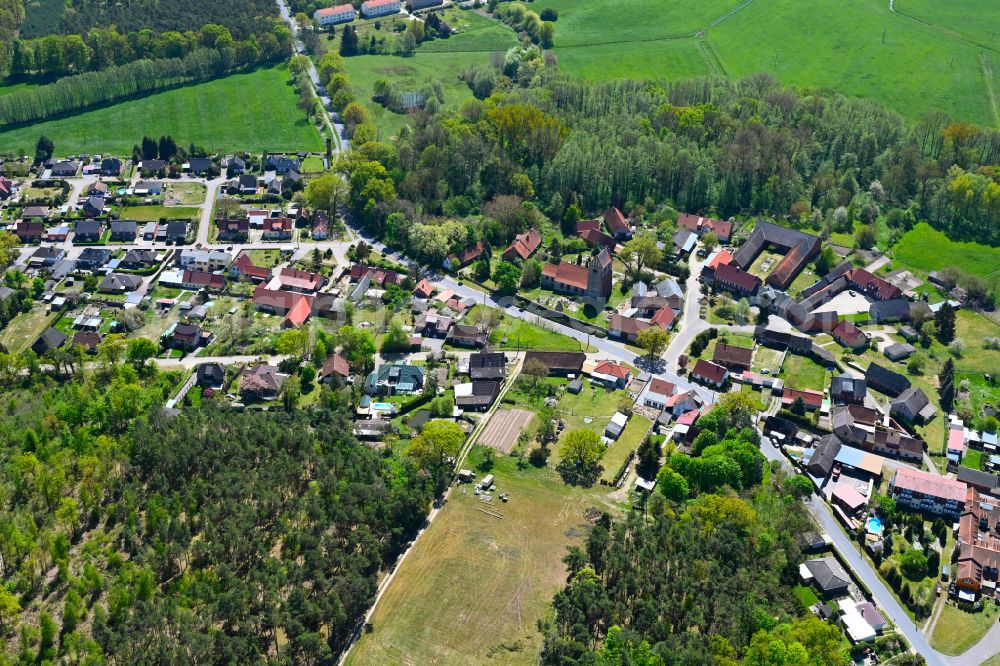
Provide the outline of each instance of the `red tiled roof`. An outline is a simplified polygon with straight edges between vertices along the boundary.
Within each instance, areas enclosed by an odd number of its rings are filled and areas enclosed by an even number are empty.
[[[434,287],[427,279],[423,279],[418,283],[414,289],[414,295],[420,298],[429,298],[433,293]]]
[[[609,330],[617,333],[628,335],[634,335],[641,331],[650,327],[649,323],[636,319],[618,314],[614,314],[611,318],[609,325]]]
[[[728,250],[720,250],[706,266],[711,269],[716,269],[723,264],[728,264],[732,261],[733,257],[732,253]]]
[[[724,367],[711,362],[699,359],[692,371],[692,375],[713,383],[722,383],[727,374],[727,369]]]
[[[513,242],[508,247],[503,254],[506,255],[511,252],[515,253],[522,259],[527,259],[537,250],[541,243],[542,239],[540,234],[534,227],[521,234],[516,235]]]
[[[853,284],[862,290],[873,294],[880,300],[885,300],[899,296],[902,293],[899,288],[894,285],[862,268],[856,268],[846,272],[845,277],[848,282]]]
[[[613,237],[597,229],[586,229],[578,235],[591,246],[607,248],[609,251],[613,251],[618,244]]]
[[[367,0],[363,4],[370,8],[378,7],[399,2],[399,0]]]
[[[589,270],[586,267],[566,262],[561,262],[557,264],[546,263],[543,269],[543,275],[549,277],[557,283],[570,286],[578,289],[585,290],[588,285]]]
[[[967,487],[965,483],[935,474],[903,467],[899,467],[893,480],[893,487],[922,493],[940,499],[962,502],[966,499]]]
[[[799,390],[791,388],[784,388],[781,399],[783,404],[793,404],[797,398],[802,398],[807,407],[815,409],[821,406],[823,399],[823,393],[811,390]]]
[[[843,320],[833,329],[832,334],[834,338],[841,340],[849,344],[854,344],[859,338],[864,336],[864,332],[856,326],[853,322],[847,320]]]
[[[612,207],[604,211],[603,216],[605,223],[610,231],[614,233],[621,231],[627,231],[629,228],[627,221],[621,212],[617,207]]]
[[[678,425],[693,425],[697,420],[701,413],[699,409],[695,409],[682,414],[677,420]]]
[[[761,282],[759,278],[736,267],[728,264],[722,264],[715,270],[715,279],[735,286],[746,291],[751,292],[757,289]]]
[[[678,315],[673,309],[668,307],[669,308],[662,308],[656,312],[649,322],[653,325],[655,325],[665,330],[669,330],[672,324]]]
[[[593,220],[581,220],[576,223],[576,230],[577,235],[581,235],[585,231],[590,229],[599,230],[601,224],[600,220],[595,219]]]
[[[350,372],[349,365],[346,359],[338,354],[333,354],[325,361],[322,367],[322,375],[327,376],[333,374],[337,374],[343,377],[349,376]]]
[[[294,288],[314,291],[318,289],[322,281],[322,274],[285,267],[279,270],[279,277],[283,287]]]
[[[626,378],[630,375],[630,371],[625,366],[609,361],[602,361],[595,367],[594,372],[601,374],[610,375],[622,379]]]
[[[263,231],[286,231],[291,232],[294,226],[294,222],[291,218],[283,217],[278,218],[269,218],[263,221]]]
[[[714,349],[712,361],[724,365],[733,365],[738,366],[743,369],[749,368],[752,362],[753,350],[749,348],[740,347],[732,345],[719,341]]]
[[[191,270],[185,270],[183,274],[182,280],[184,284],[219,289],[223,288],[225,284],[225,280],[224,276],[203,271]]]
[[[263,279],[269,279],[271,274],[270,269],[255,265],[249,254],[242,254],[236,259],[235,266],[239,272],[248,276]]]
[[[309,317],[312,310],[312,297],[300,294],[296,294],[298,297],[286,314],[283,324],[287,324],[297,328],[301,326]]]
[[[670,399],[674,396],[675,385],[661,378],[655,377],[650,381],[649,392],[651,393],[666,396]]]
[[[316,15],[321,16],[331,15],[343,13],[349,11],[353,11],[353,5],[349,4],[343,4],[337,6],[324,8],[317,10]]]
[[[727,221],[722,221],[685,213],[680,213],[678,219],[678,225],[688,229],[694,232],[699,233],[706,228],[716,234],[719,239],[727,240],[731,237],[733,224]]]

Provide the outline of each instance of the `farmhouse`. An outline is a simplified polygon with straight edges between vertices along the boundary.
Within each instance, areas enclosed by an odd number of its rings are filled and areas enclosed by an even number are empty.
[[[831,399],[836,403],[841,404],[863,404],[867,389],[865,378],[857,378],[845,372],[832,378],[830,390]]]
[[[610,319],[608,331],[609,336],[615,338],[629,342],[636,343],[638,333],[650,327],[650,323],[615,313]]]
[[[845,274],[846,281],[849,286],[864,293],[877,301],[884,301],[899,297],[902,293],[900,289],[894,285],[862,268],[855,268]]]
[[[542,240],[541,236],[537,229],[532,228],[521,234],[516,235],[513,241],[504,251],[502,255],[503,260],[509,262],[513,262],[517,259],[525,260],[531,257],[541,244]]]
[[[891,397],[897,397],[911,386],[909,379],[902,375],[887,369],[875,363],[871,363],[866,372],[865,377],[868,387],[881,392]]]
[[[904,391],[891,402],[890,413],[894,416],[899,417],[911,423],[924,423],[932,419],[936,413],[936,407],[931,403],[921,388],[911,387]]]
[[[728,243],[731,237],[733,225],[731,222],[717,220],[684,213],[680,213],[678,217],[678,226],[685,228],[701,236],[705,233],[710,231],[714,233],[721,243]]]
[[[277,273],[269,286],[271,288],[275,288],[287,291],[293,291],[301,293],[311,293],[320,289],[324,283],[325,279],[321,273],[317,273],[295,269],[287,267],[282,267]]]
[[[284,291],[269,289],[261,283],[255,289],[253,295],[253,303],[260,310],[286,316],[281,326],[287,327],[298,328],[311,316],[314,300],[313,296]]]
[[[524,360],[525,365],[532,361],[538,361],[547,367],[549,376],[557,376],[578,375],[581,371],[587,355],[582,352],[561,352],[527,351]]]
[[[455,405],[463,409],[480,410],[486,410],[496,399],[500,390],[501,382],[492,380],[476,380],[466,383],[454,385]]]
[[[857,351],[867,347],[869,342],[867,334],[850,321],[845,319],[836,326],[831,333],[835,340],[844,347]]]
[[[750,369],[752,363],[753,349],[730,345],[722,341],[718,341],[714,350],[712,361],[717,364],[724,366],[731,370],[740,372]]]
[[[665,409],[670,398],[674,395],[675,386],[671,383],[655,376],[646,386],[640,396],[639,400],[644,406],[659,410]]]
[[[599,361],[590,372],[591,379],[609,389],[620,389],[626,386],[631,376],[629,369],[621,364],[610,361]]]
[[[628,222],[620,210],[616,207],[611,207],[604,211],[603,216],[604,222],[611,234],[616,239],[620,241],[627,241],[632,235]]]
[[[711,362],[699,359],[690,373],[693,380],[719,388],[723,386],[728,378],[728,372],[726,368]]]
[[[751,235],[734,257],[734,263],[744,270],[748,269],[753,262],[765,248],[773,246],[785,251],[785,256],[770,273],[767,279],[767,283],[781,290],[786,290],[812,257],[820,251],[821,239],[817,236],[794,230],[767,221],[759,221]]]
[[[353,5],[348,3],[316,10],[313,15],[314,19],[321,27],[345,22],[349,22],[355,19],[356,15]]]
[[[750,296],[756,293],[761,285],[761,280],[756,276],[752,275],[737,267],[727,264],[721,264],[715,270],[713,280],[717,288],[741,296]]]

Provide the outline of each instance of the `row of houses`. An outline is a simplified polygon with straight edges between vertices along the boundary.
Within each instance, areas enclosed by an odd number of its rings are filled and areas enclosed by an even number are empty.
[[[324,27],[353,21],[357,16],[354,6],[348,3],[319,9],[314,12],[313,18],[319,26]],[[368,18],[376,18],[399,13],[402,7],[401,0],[365,0],[360,7],[361,16]],[[407,0],[406,4],[409,10],[413,11],[443,5],[443,0]]]

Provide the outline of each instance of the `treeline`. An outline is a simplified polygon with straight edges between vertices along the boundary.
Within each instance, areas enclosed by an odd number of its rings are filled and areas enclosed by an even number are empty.
[[[831,92],[784,88],[767,74],[739,80],[704,78],[662,83],[623,81],[594,84],[559,74],[546,54],[518,47],[496,57],[491,68],[462,73],[477,97],[453,113],[415,114],[411,130],[393,145],[380,145],[369,152],[393,177],[390,181],[401,201],[380,202],[364,196],[361,214],[379,235],[390,213],[401,212],[412,222],[434,224],[434,215],[483,214],[485,205],[500,196],[518,195],[551,219],[561,221],[573,204],[586,216],[615,205],[641,219],[666,207],[727,218],[736,215],[769,215],[822,234],[856,232],[861,247],[875,244],[875,221],[884,216],[890,242],[923,218],[959,239],[1000,245],[1000,172],[993,166],[1000,161],[1000,132],[956,123],[936,114],[909,128],[900,116],[874,101],[850,98]]]
[[[23,90],[0,97],[0,125],[14,125],[35,122],[47,118],[127,98],[221,75],[242,64],[227,60],[219,50],[204,48],[192,52],[181,58],[142,60],[96,72],[88,72],[63,78],[51,84]]]
[[[227,27],[239,41],[266,30],[265,22],[278,16],[277,4],[270,0],[230,0],[226,2],[207,2],[203,0],[176,0],[166,3],[155,0],[134,0],[128,3],[108,2],[104,0],[75,0],[67,5],[57,20],[29,21],[22,38],[34,38],[56,33],[85,35],[94,28],[115,27],[123,33],[138,32],[148,30],[158,33],[173,31],[183,32],[200,30],[205,24],[217,24]],[[54,11],[43,6],[35,11]],[[62,3],[58,3],[55,8],[63,9]]]
[[[161,405],[183,380],[177,372],[160,374],[118,336],[110,336],[86,372],[80,364],[73,378],[57,385],[43,375],[30,352],[18,358],[28,366],[8,373],[10,357],[0,353],[0,374],[9,404],[0,415],[0,542],[5,584],[0,587],[0,642],[8,647],[1,660],[22,663],[331,663],[372,602],[379,570],[394,560],[424,521],[434,491],[429,477],[403,458],[383,455],[355,441],[350,433],[350,392],[324,388],[314,411],[236,412],[208,400],[175,416],[162,413]]]
[[[290,53],[291,32],[279,18],[263,21],[260,31],[237,41],[227,27],[216,24],[207,24],[194,31],[183,32],[171,31],[157,33],[147,29],[138,32],[120,33],[114,28],[94,28],[84,35],[71,34],[47,36],[29,40],[18,40],[14,43],[9,75],[16,78],[36,77],[51,78],[89,71],[98,71],[142,59],[180,58],[202,48],[218,49],[224,59],[243,64],[265,61]]]
[[[0,74],[7,71],[11,63],[12,49],[25,15],[22,0],[0,0]]]

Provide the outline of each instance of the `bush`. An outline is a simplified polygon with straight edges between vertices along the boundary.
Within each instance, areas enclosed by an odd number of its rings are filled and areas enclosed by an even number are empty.
[[[547,466],[547,461],[551,453],[550,447],[540,446],[531,450],[529,454],[528,459],[531,465],[541,468]]]

